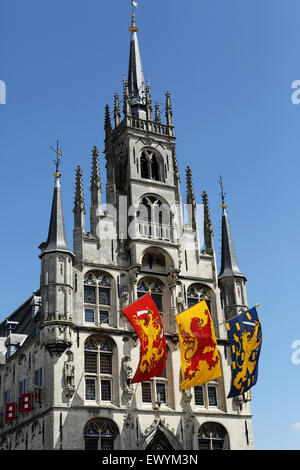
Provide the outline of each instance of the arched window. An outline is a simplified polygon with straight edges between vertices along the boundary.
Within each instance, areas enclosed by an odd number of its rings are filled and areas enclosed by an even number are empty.
[[[137,214],[137,221],[139,225],[139,232],[141,236],[145,236],[148,238],[172,240],[173,236],[171,227],[172,223],[172,216],[170,207],[167,203],[162,201],[157,195],[147,195],[142,198],[139,204]]]
[[[219,333],[218,321],[216,312],[216,308],[215,301],[210,288],[206,286],[199,284],[192,284],[187,291],[187,295],[188,309],[204,299],[206,303],[210,312],[216,336],[218,337]]]
[[[140,161],[141,173],[141,177],[145,179],[149,179],[157,181],[164,181],[164,177],[163,164],[161,157],[152,151],[148,150],[144,150],[141,155]]]
[[[89,422],[88,422],[84,429],[84,436],[85,450],[114,450],[114,443],[116,438],[119,433],[116,424],[112,421],[99,418],[96,418]]]
[[[112,282],[111,278],[108,274],[101,272],[88,272],[84,278],[84,319],[85,323],[104,324],[111,325],[111,296]]]
[[[84,367],[85,377],[85,399],[89,401],[104,402],[113,402],[113,384],[114,366],[113,362],[114,344],[110,339],[103,336],[92,336],[85,341],[84,350],[84,357],[85,363]]]
[[[145,153],[143,153],[141,157],[140,165],[141,167],[141,177],[145,179],[149,179],[149,172],[147,159]]]
[[[198,303],[202,300],[205,300],[208,306],[209,310],[210,310],[211,305],[211,301],[209,289],[200,285],[193,285],[188,288],[187,295],[188,305],[188,309],[189,308]]]
[[[126,186],[127,176],[127,159],[125,155],[119,157],[116,163],[115,169],[115,173],[116,189],[119,190],[125,190]]]
[[[142,259],[142,265],[143,269],[151,270],[155,271],[164,272],[166,271],[166,259],[164,255],[159,251],[154,249],[150,249],[145,253]]]
[[[159,165],[157,159],[158,158],[154,155],[153,154],[151,161],[151,175],[152,179],[158,181],[160,180],[159,169]]]
[[[151,291],[151,295],[154,302],[159,312],[163,312],[163,285],[160,281],[152,279],[142,279],[138,284],[137,288],[138,298],[140,298],[147,294],[150,290]]]
[[[229,450],[229,441],[228,434],[226,430],[222,425],[218,423],[209,422],[204,424],[200,427],[198,435],[199,450]]]

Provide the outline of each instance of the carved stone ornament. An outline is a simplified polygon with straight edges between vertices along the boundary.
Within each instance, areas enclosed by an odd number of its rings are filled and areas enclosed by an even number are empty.
[[[64,367],[63,371],[64,377],[65,392],[67,396],[72,396],[75,390],[75,365],[73,361],[73,355],[71,351],[68,351],[67,355],[68,357],[67,361],[64,363]]]
[[[42,337],[42,343],[45,347],[49,353],[51,357],[55,356],[59,357],[63,354],[66,349],[70,348],[72,344],[71,337],[71,326],[63,322],[55,321],[50,322],[46,322],[40,326]]]
[[[190,403],[192,399],[192,393],[190,389],[184,389],[182,393],[182,395],[184,403],[189,404],[190,404]]]
[[[133,369],[130,358],[129,356],[125,356],[122,361],[122,371],[123,375],[124,391],[128,399],[133,395],[133,387],[131,383],[132,378],[133,374]]]
[[[181,291],[180,291],[177,296],[176,301],[177,307],[177,311],[178,313],[182,313],[185,309],[185,303],[183,295]]]
[[[130,295],[126,286],[123,286],[121,289],[121,293],[120,297],[121,303],[121,307],[122,309],[128,306],[129,305]]]

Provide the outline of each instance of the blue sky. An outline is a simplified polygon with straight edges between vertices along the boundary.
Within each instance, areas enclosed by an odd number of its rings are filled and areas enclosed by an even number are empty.
[[[260,303],[259,312],[263,328],[263,345],[258,382],[252,393],[252,408],[256,449],[300,449],[300,431],[295,424],[300,422],[299,392],[300,386],[300,366],[292,363],[292,342],[300,338],[299,266],[300,215],[299,204],[300,137],[300,106],[291,103],[292,81],[300,79],[299,45],[300,41],[299,25],[300,5],[298,0],[192,0],[185,2],[178,0],[140,0],[137,18],[144,71],[150,78],[153,101],[163,102],[166,90],[171,91],[177,139],[177,154],[182,177],[182,191],[185,195],[184,170],[188,164],[192,168],[196,197],[200,204],[202,191],[207,190],[214,228],[214,240],[219,268],[221,215],[218,180],[222,173],[234,241],[241,270],[246,274],[249,306]],[[114,92],[122,93],[122,79],[128,68],[130,4],[127,0],[102,1],[94,0],[2,0],[0,19],[0,80],[6,81],[7,105],[0,105],[0,140],[1,166],[0,207],[2,220],[0,286],[0,320],[17,308],[39,285],[40,264],[38,246],[47,236],[53,186],[53,153],[49,150],[59,138],[64,153],[62,187],[68,242],[72,245],[74,171],[79,163],[83,169],[85,194],[88,200],[91,148],[96,144],[100,150],[101,176],[105,184],[105,165],[102,157],[104,134],[103,128],[105,104],[113,105]]]

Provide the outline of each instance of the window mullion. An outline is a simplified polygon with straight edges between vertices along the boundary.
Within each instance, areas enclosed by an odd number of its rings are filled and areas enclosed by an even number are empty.
[[[97,357],[97,394],[97,402],[100,403],[101,399],[101,376],[100,372],[101,368],[100,362],[101,358],[100,353],[100,349],[98,346]]]

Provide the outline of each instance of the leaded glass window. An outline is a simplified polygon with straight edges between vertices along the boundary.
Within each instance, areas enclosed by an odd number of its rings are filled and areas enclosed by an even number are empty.
[[[208,391],[208,400],[209,406],[213,406],[216,407],[218,406],[217,395],[217,390],[216,386],[209,386],[207,387]]]
[[[119,433],[116,425],[111,421],[99,418],[95,418],[85,426],[84,433],[85,450],[114,450],[114,443],[116,438]]]
[[[195,402],[196,406],[204,406],[204,393],[203,386],[196,386],[194,390],[195,390]]]
[[[161,281],[150,279],[143,279],[139,282],[137,290],[138,294],[138,298],[140,298],[147,294],[150,290],[151,291],[151,295],[154,302],[159,312],[163,312],[163,287],[162,283],[159,282]]]
[[[110,288],[100,287],[99,288],[99,304],[104,305],[110,305]]]
[[[166,391],[166,383],[158,382],[156,382],[156,388],[157,400],[159,397],[161,402],[166,404],[167,400]]]
[[[195,305],[201,301],[201,300],[205,300],[210,311],[211,305],[211,301],[210,296],[209,289],[204,287],[200,285],[193,285],[188,288],[187,295],[188,305],[188,309],[189,308]]]
[[[221,424],[217,423],[205,423],[200,427],[198,435],[199,450],[222,450],[229,449],[228,436],[227,432]]]
[[[96,400],[96,379],[86,378],[85,382],[86,388],[85,386],[86,395],[85,393],[86,400]]]
[[[156,401],[160,401],[160,403],[170,406],[171,399],[170,396],[171,395],[169,386],[170,384],[171,377],[168,377],[167,372],[167,364],[161,376],[157,376],[153,377],[150,381],[141,383],[142,401],[143,404],[153,403],[153,405]],[[170,368],[169,371],[170,374]]]
[[[84,288],[84,302],[88,304],[95,304],[96,302],[96,291],[95,287],[85,285]]]
[[[101,400],[103,401],[107,401],[111,402],[111,381],[109,380],[101,380]]]
[[[94,323],[95,321],[95,309],[85,308],[85,322],[90,323]]]
[[[145,403],[152,403],[151,382],[144,382],[141,384],[142,388],[142,402]]]
[[[104,353],[100,353],[100,373],[103,374],[107,374],[112,375],[112,355],[110,354]]]
[[[109,326],[110,322],[110,311],[106,310],[100,310],[100,324],[108,324]]]
[[[93,352],[87,352],[86,350],[85,355],[85,372],[88,373],[97,374],[97,353]]]
[[[114,349],[112,341],[108,338],[100,336],[92,336],[87,339],[85,343],[85,367],[86,389],[86,400],[105,401],[112,402],[113,371],[113,349]]]
[[[206,408],[213,407],[217,407],[219,406],[218,399],[218,385],[217,380],[216,382],[212,382],[199,386],[194,387],[194,391],[195,405],[197,406],[201,406]]]
[[[111,277],[107,274],[102,272],[93,271],[87,273],[84,278],[84,302],[85,304],[84,319],[86,323],[94,323],[99,324],[101,323],[110,324],[110,309],[104,310],[100,307],[104,306],[110,308],[112,299],[111,297],[112,285]],[[92,308],[89,308],[90,305],[96,306]]]

